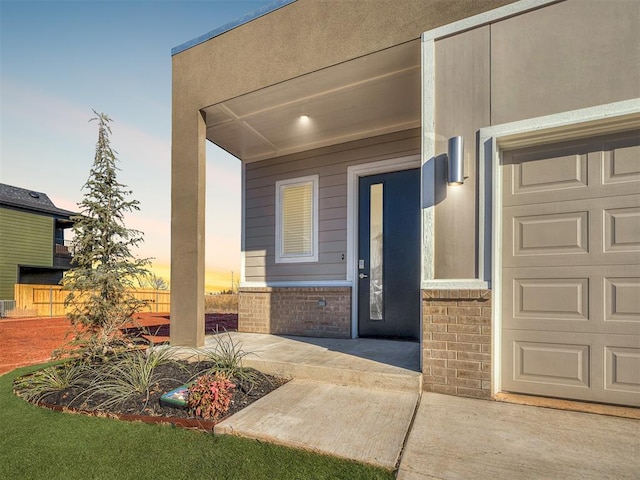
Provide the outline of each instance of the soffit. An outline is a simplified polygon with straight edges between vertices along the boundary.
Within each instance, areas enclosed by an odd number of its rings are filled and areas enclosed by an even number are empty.
[[[420,41],[416,40],[296,78],[205,108],[208,139],[242,160],[251,162],[378,135],[400,131],[420,126],[421,71],[420,66]],[[309,116],[306,121],[301,119],[302,114]]]

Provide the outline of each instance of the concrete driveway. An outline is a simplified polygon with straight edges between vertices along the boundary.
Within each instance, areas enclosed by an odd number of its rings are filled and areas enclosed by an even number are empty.
[[[397,480],[468,479],[550,479],[567,480],[640,479],[640,424],[639,420],[464,398],[424,392],[400,465]]]

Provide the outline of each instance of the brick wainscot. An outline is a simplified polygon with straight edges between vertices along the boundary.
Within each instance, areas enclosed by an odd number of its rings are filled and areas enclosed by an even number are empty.
[[[262,288],[252,287],[250,288],[241,288],[239,292],[239,332],[247,332],[337,338],[351,338],[351,287],[313,287],[309,288],[285,287],[270,287]]]
[[[423,387],[425,391],[468,397],[491,399],[491,290],[470,290],[422,290],[423,312]]]

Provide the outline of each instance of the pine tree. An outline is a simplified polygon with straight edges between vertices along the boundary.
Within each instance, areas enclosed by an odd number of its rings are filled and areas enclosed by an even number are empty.
[[[64,288],[70,291],[66,300],[67,306],[71,307],[69,316],[75,328],[74,342],[82,348],[85,354],[92,356],[106,354],[129,342],[123,335],[123,327],[132,320],[132,316],[144,306],[144,302],[135,299],[131,292],[138,277],[148,275],[149,260],[136,258],[131,251],[143,241],[143,232],[126,228],[124,221],[125,213],[140,210],[139,201],[129,199],[132,191],[117,181],[117,153],[110,147],[111,120],[107,115],[93,111],[97,116],[89,121],[98,121],[98,136],[94,162],[87,181],[83,187],[84,199],[78,204],[80,214],[72,218],[74,222],[72,247],[73,251],[72,267],[63,280]]]

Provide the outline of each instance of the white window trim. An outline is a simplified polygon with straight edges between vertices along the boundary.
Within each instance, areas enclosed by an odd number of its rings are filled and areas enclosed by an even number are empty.
[[[318,238],[319,196],[319,175],[308,176],[276,181],[276,219],[275,238],[276,244],[275,263],[303,263],[318,262],[319,259],[318,254]],[[283,234],[282,229],[283,225],[282,212],[282,203],[281,194],[283,187],[296,186],[306,184],[312,184],[312,251],[311,255],[288,256],[283,255]]]

